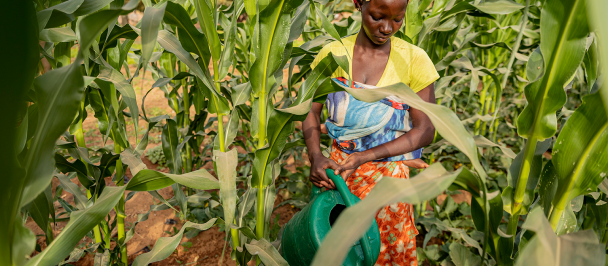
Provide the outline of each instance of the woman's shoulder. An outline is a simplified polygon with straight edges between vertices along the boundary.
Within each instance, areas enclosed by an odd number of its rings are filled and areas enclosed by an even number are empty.
[[[397,52],[401,53],[405,53],[411,55],[416,55],[422,53],[422,54],[426,54],[426,52],[421,48],[402,39],[398,37],[394,36],[390,39],[393,43],[393,47]]]
[[[344,50],[343,46],[349,47],[350,46],[354,46],[354,45],[356,38],[356,34],[352,35],[348,36],[342,37],[340,41],[336,40],[335,40],[324,46],[321,50],[334,50],[339,49]]]
[[[341,38],[341,41],[335,40],[323,46],[319,52],[318,51],[317,57],[321,57],[322,58],[326,56],[330,53],[332,53],[339,56],[344,55],[345,55],[346,51],[344,48],[345,46],[348,50],[352,50],[356,37],[356,35],[352,35]]]

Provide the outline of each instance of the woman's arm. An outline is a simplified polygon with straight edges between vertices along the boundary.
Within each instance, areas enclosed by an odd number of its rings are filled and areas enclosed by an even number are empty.
[[[332,181],[328,179],[325,170],[326,168],[337,169],[338,165],[332,160],[327,158],[322,154],[320,146],[320,137],[321,133],[320,124],[320,116],[323,106],[322,104],[313,102],[311,110],[302,124],[305,142],[308,150],[309,159],[311,163],[310,178],[314,185],[327,188],[334,189],[335,187]]]
[[[336,174],[340,174],[345,179],[349,176],[361,165],[367,162],[389,157],[405,154],[429,145],[433,141],[435,129],[428,116],[421,111],[416,109],[410,108],[410,115],[413,126],[411,130],[394,140],[365,151],[351,154],[348,158],[341,163],[339,168],[336,170]],[[434,85],[432,84],[417,93],[423,100],[435,104]]]

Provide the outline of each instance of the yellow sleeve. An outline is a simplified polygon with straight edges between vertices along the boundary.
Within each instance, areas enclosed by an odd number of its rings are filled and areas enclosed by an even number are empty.
[[[423,49],[415,49],[415,51],[411,58],[409,73],[410,79],[410,88],[416,93],[420,91],[428,86],[434,82],[440,77],[436,70],[432,61]]]
[[[322,60],[329,54],[331,50],[330,45],[327,45],[323,47],[316,56],[314,60],[311,65],[311,70],[315,68],[319,63]]]

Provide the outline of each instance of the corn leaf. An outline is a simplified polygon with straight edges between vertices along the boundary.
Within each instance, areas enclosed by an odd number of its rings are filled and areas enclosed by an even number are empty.
[[[74,211],[71,213],[69,222],[63,229],[61,233],[39,254],[28,261],[27,265],[56,265],[67,257],[82,238],[96,225],[105,218],[108,213],[112,210],[124,193],[126,186],[119,187],[105,187],[103,191],[93,206],[84,210]]]
[[[553,215],[560,215],[559,210],[563,210],[574,197],[585,194],[589,189],[594,192],[608,174],[608,120],[604,111],[601,97],[598,93],[588,95],[583,98],[583,104],[573,113],[564,126],[556,141],[552,155],[552,162],[559,177],[557,190],[553,202],[555,214],[551,213],[553,225]]]
[[[127,185],[127,190],[136,191],[151,191],[164,188],[176,183],[189,187],[202,190],[219,189],[220,187],[218,180],[209,173],[205,169],[201,169],[180,175],[164,173],[148,169],[143,169],[136,174]]]
[[[141,59],[141,63],[145,66],[149,61],[151,57],[155,47],[160,25],[163,19],[163,17],[167,4],[166,2],[161,4],[157,7],[149,7],[144,10],[144,14],[142,18],[141,25],[141,44],[142,48]]]
[[[478,4],[473,4],[476,8],[485,13],[490,14],[498,14],[503,15],[512,13],[521,9],[525,7],[524,5],[518,3],[511,0],[488,0],[482,2]]]
[[[554,135],[557,128],[557,121],[555,112],[564,105],[566,98],[564,86],[582,62],[586,47],[586,40],[588,33],[587,19],[584,0],[570,0],[566,1],[556,0],[548,0],[542,9],[541,20],[541,51],[544,59],[545,73],[542,79],[529,85],[525,88],[525,94],[528,104],[517,119],[517,126],[518,134],[525,138],[535,137],[541,141]]]
[[[43,29],[39,34],[39,36],[40,40],[48,42],[56,42],[54,43],[63,42],[75,41],[77,40],[75,32],[72,29],[68,27],[65,27],[61,28]]]
[[[187,12],[182,6],[169,1],[165,10],[164,21],[166,23],[178,27],[179,39],[184,49],[197,55],[202,58],[204,66],[208,66],[211,56],[207,39],[204,34],[199,31],[194,25],[190,19],[190,17]]]
[[[238,154],[236,149],[233,149],[227,152],[222,152],[215,149],[213,151],[213,160],[215,163],[219,180],[220,190],[219,192],[222,205],[224,212],[224,218],[227,224],[233,223],[235,215],[237,197],[236,186],[236,170],[238,162]],[[238,113],[237,111],[232,113]]]
[[[188,228],[192,228],[197,229],[203,231],[208,229],[212,227],[215,223],[217,218],[214,218],[203,224],[199,224],[193,223],[189,221],[185,223],[177,234],[171,237],[162,237],[158,239],[154,245],[153,249],[149,252],[143,254],[136,257],[132,264],[134,266],[144,266],[154,262],[160,261],[170,256],[175,250],[179,244],[182,238],[184,231]]]
[[[605,244],[600,244],[593,230],[580,231],[575,233],[560,236],[556,236],[544,215],[540,207],[536,207],[530,213],[522,228],[536,232],[536,235],[529,241],[524,249],[519,252],[520,253],[515,262],[515,266],[532,265],[545,265],[549,266],[574,265],[604,265],[606,259],[605,252]]]
[[[268,266],[287,266],[289,265],[272,244],[263,238],[260,240],[252,240],[250,244],[245,244],[248,251],[253,255],[259,256],[263,263]]]
[[[198,19],[201,26],[201,29],[205,35],[208,41],[210,51],[214,62],[218,62],[220,58],[221,49],[221,45],[217,31],[216,26],[216,13],[214,3],[216,3],[209,0],[193,0],[193,1]]]
[[[167,124],[163,127],[161,139],[163,152],[167,160],[167,165],[170,169],[170,173],[175,174],[182,174],[182,160],[180,151],[177,147],[179,143],[177,124],[173,119],[167,119]]]

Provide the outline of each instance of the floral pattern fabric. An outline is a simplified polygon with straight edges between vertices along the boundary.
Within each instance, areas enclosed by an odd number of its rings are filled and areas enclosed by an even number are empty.
[[[376,221],[380,230],[381,242],[381,248],[380,253],[375,265],[378,266],[417,266],[416,241],[416,236],[418,232],[415,226],[412,205],[401,202],[386,206],[379,211],[376,215]],[[405,179],[409,178],[409,168],[404,165],[402,161],[389,161],[387,162],[368,162],[360,166],[346,181],[346,183],[352,193],[361,199],[364,199],[382,177],[387,176]],[[330,158],[336,162],[340,163],[345,160],[349,155],[342,150],[334,140]]]

